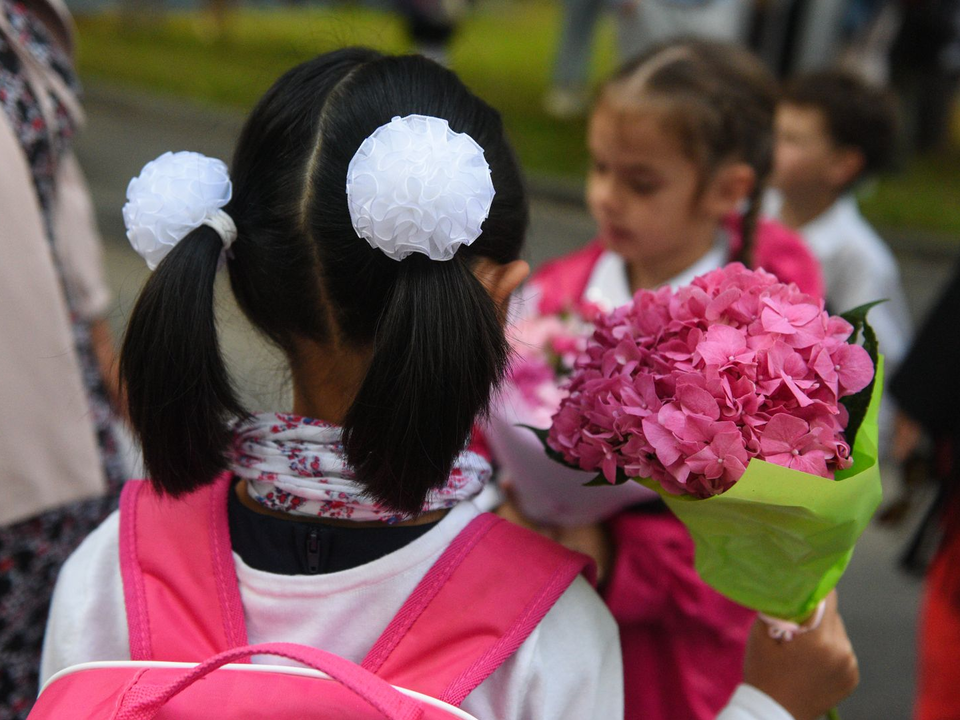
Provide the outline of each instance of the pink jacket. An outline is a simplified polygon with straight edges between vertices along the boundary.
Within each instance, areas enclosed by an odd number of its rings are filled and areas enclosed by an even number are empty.
[[[824,297],[825,288],[821,267],[800,236],[777,222],[763,219],[758,222],[754,254],[755,266],[768,270],[782,281],[796,283],[801,290],[816,297]],[[558,312],[582,298],[595,264],[605,250],[599,239],[595,239],[583,248],[544,264],[534,274],[530,281],[545,289],[540,302],[540,312],[546,314]],[[739,218],[731,218],[725,224],[725,229],[731,234],[734,251],[739,248],[740,240]]]
[[[621,513],[607,523],[614,547],[614,560],[603,596],[619,626],[623,654],[626,720],[713,720],[727,702],[741,679],[745,646],[755,613],[728,600],[702,582],[694,569],[694,544],[684,526],[670,513],[625,512]],[[797,235],[775,222],[760,221],[755,248],[756,265],[820,298],[824,290],[820,266]],[[542,266],[532,279],[541,292],[539,311],[546,314],[559,312],[582,299],[595,265],[605,249],[596,239],[584,248]],[[739,225],[733,220],[726,227],[738,244]]]
[[[4,499],[0,506],[0,524],[14,522],[60,504],[101,493],[103,486],[101,463],[73,341],[69,311],[51,254],[30,172],[17,139],[4,114],[0,113],[0,291],[0,407],[4,411],[0,426],[0,485]],[[100,246],[89,195],[75,157],[67,155],[59,167],[57,207],[54,216],[55,241],[64,274],[80,314],[91,319],[105,312],[110,300],[102,275]],[[68,15],[60,0],[32,3],[36,11],[49,23],[54,35],[70,46],[71,31]],[[64,96],[64,87],[44,73],[39,63],[29,69],[28,78],[33,85]],[[82,116],[77,99],[71,96],[65,101],[80,122]]]

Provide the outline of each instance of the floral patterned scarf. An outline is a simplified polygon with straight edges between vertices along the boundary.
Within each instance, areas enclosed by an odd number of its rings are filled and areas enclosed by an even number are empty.
[[[236,425],[233,456],[229,468],[237,476],[246,480],[249,496],[266,508],[295,515],[364,521],[377,520],[392,524],[412,517],[381,505],[367,497],[344,458],[340,428],[319,420],[281,413],[259,413]],[[462,500],[477,496],[491,476],[491,468],[485,459],[471,451],[464,451],[456,462],[446,485],[429,493],[424,503],[423,513],[452,507]]]

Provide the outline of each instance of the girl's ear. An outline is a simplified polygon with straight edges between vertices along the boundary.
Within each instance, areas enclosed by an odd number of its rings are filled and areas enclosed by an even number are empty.
[[[722,165],[708,181],[701,198],[701,207],[705,214],[720,220],[740,210],[744,202],[750,198],[756,184],[756,172],[750,165],[744,162],[733,162]]]
[[[505,309],[505,305],[509,300],[513,293],[526,278],[529,274],[530,270],[529,264],[523,260],[516,260],[506,264],[500,264],[490,259],[481,257],[474,262],[472,270],[475,276],[481,282],[496,305]]]

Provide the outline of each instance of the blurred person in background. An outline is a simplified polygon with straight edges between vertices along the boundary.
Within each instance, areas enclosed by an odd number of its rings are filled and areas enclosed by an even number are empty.
[[[952,279],[924,324],[898,372],[889,385],[899,407],[893,451],[894,459],[905,462],[917,453],[925,437],[935,442],[946,465],[941,472],[939,492],[913,545],[911,555],[931,544],[936,549],[926,573],[919,625],[917,697],[914,720],[950,720],[960,717],[960,491],[960,378],[956,364],[960,356],[960,268],[958,264]],[[918,557],[906,560],[915,565]]]
[[[468,10],[469,0],[397,0],[397,8],[403,18],[407,35],[413,46],[413,51],[443,65],[449,65],[449,48],[460,22]]]
[[[655,44],[682,36],[703,38],[736,43],[743,42],[746,38],[753,3],[749,0],[622,0],[619,6],[620,13],[617,24],[619,46],[621,57],[627,59],[646,51]]]
[[[783,77],[798,71],[807,71],[829,67],[836,59],[839,53],[845,17],[850,7],[859,0],[758,0],[754,3],[755,14],[751,31],[752,43],[756,50],[774,72]]]
[[[838,66],[861,77],[868,82],[878,86],[886,85],[890,78],[890,53],[901,27],[902,16],[900,0],[850,0],[843,24],[844,41],[838,62]]]
[[[596,28],[604,9],[614,10],[621,61],[628,60],[660,42],[683,36],[700,37],[722,41],[738,42],[745,40],[753,4],[752,0],[564,0],[562,27],[552,78],[552,87],[545,99],[545,109],[555,117],[566,118],[584,115],[588,109],[590,64]]]
[[[895,103],[891,95],[850,74],[832,70],[800,75],[785,86],[776,113],[775,167],[764,210],[800,234],[820,262],[824,272],[827,305],[831,312],[841,313],[882,298],[887,301],[871,309],[869,319],[878,336],[881,351],[885,356],[887,377],[892,377],[907,351],[911,335],[911,321],[897,262],[892,252],[861,214],[854,192],[861,183],[892,167],[897,148],[898,126]],[[881,423],[888,434],[892,426],[892,414]]]
[[[67,10],[59,0],[0,0],[0,289],[0,490],[4,499],[0,507],[0,720],[25,717],[36,695],[40,649],[51,592],[62,562],[110,510],[111,498],[106,489],[117,490],[125,475],[113,430],[112,402],[118,395],[111,337],[104,317],[110,299],[101,273],[99,239],[85,182],[69,147],[83,116],[78,100],[79,87],[72,60],[72,30]]]
[[[659,45],[624,66],[605,84],[591,113],[587,140],[592,163],[587,179],[587,204],[600,232],[583,248],[544,264],[532,277],[520,303],[533,314],[552,315],[587,302],[607,311],[628,303],[636,290],[683,286],[698,276],[737,260],[763,269],[819,298],[823,294],[821,269],[798,235],[774,222],[759,219],[760,204],[773,161],[773,126],[777,88],[776,80],[756,57],[735,45],[701,40],[680,40]],[[554,539],[593,556],[607,575],[601,592],[619,627],[624,666],[625,717],[630,720],[712,720],[737,686],[754,612],[732,602],[704,584],[695,571],[693,541],[686,529],[651,490],[629,483],[618,490],[619,508],[605,507],[605,522],[570,526],[559,516]],[[543,475],[535,465],[512,469],[514,485],[526,475]],[[522,506],[502,509],[509,518],[525,523]],[[499,440],[491,430],[486,436],[494,448]],[[553,463],[544,454],[529,462]]]
[[[902,23],[891,53],[891,79],[904,103],[907,137],[911,149],[922,154],[941,148],[947,139],[951,112],[960,74],[960,0],[902,0]]]

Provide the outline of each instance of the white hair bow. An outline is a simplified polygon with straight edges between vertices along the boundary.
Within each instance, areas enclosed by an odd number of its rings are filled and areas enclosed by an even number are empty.
[[[416,251],[438,261],[451,260],[461,246],[473,243],[481,235],[481,226],[488,216],[495,193],[490,170],[482,148],[469,135],[452,131],[446,119],[410,114],[404,118],[396,117],[372,133],[359,147],[348,168],[346,188],[349,211],[355,232],[374,248],[399,261]]]
[[[227,167],[222,161],[193,152],[168,152],[146,164],[140,174],[131,180],[127,189],[127,202],[122,209],[129,241],[133,247],[146,261],[149,268],[154,271],[160,262],[188,233],[202,225],[209,225],[220,234],[226,252],[236,239],[237,231],[233,219],[221,208],[231,200],[232,186]]]

